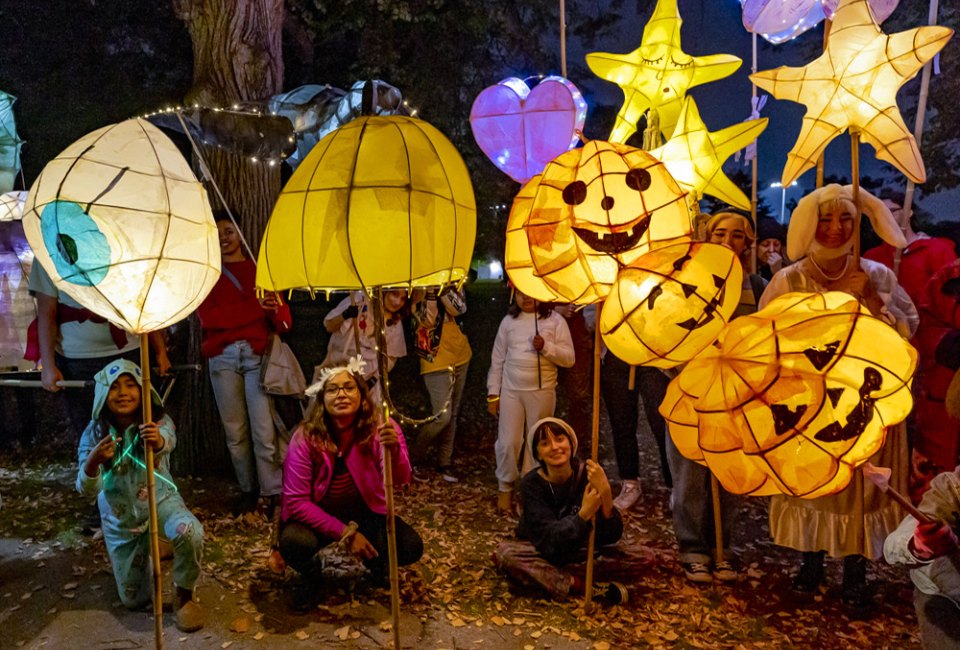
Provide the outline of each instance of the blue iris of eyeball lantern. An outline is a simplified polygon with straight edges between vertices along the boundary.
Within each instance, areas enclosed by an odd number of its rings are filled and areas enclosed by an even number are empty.
[[[220,277],[220,255],[217,231],[206,192],[175,145],[160,130],[145,120],[133,119],[99,129],[75,142],[46,165],[30,189],[24,209],[23,228],[37,259],[59,289],[90,310],[131,333],[143,333],[161,329],[186,317],[201,303]]]

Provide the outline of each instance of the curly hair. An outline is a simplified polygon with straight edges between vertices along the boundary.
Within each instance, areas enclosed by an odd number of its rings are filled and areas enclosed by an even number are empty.
[[[301,424],[302,433],[309,444],[316,449],[323,452],[336,453],[340,451],[330,433],[337,429],[323,402],[325,384],[311,401]],[[353,423],[354,431],[354,443],[362,449],[368,449],[378,428],[378,415],[376,406],[371,399],[369,388],[364,378],[360,374],[349,372],[357,385],[360,395],[360,404]]]

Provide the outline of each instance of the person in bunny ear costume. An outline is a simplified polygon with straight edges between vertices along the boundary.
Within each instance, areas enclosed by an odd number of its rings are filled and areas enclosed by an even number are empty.
[[[857,266],[852,251],[857,214],[851,186],[831,184],[812,192],[800,200],[792,215],[787,236],[787,257],[799,261],[775,274],[763,294],[759,305],[761,309],[778,296],[790,292],[842,291],[853,295],[875,315],[897,329],[905,339],[911,337],[919,322],[917,310],[891,270],[879,263],[861,258]],[[842,600],[855,612],[865,612],[872,603],[866,583],[867,559],[881,559],[885,537],[896,528],[902,516],[899,506],[867,480],[863,494],[863,522],[859,522],[856,481],[852,481],[847,488],[836,494],[815,499],[774,496],[770,505],[770,527],[774,543],[800,550],[803,555],[802,564],[792,583],[795,595],[813,597],[824,580],[824,555],[844,558]],[[905,428],[901,425],[889,429],[884,447],[871,459],[872,464],[893,469],[891,487],[904,491],[908,475],[908,458]],[[860,189],[861,205],[878,235],[892,246],[903,247],[905,239],[891,213],[883,201]]]

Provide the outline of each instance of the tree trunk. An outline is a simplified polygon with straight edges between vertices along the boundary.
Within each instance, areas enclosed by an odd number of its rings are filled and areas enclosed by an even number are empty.
[[[185,22],[192,39],[194,54],[194,84],[186,98],[186,104],[228,108],[235,103],[264,100],[281,91],[283,82],[282,31],[284,12],[283,0],[173,0],[174,9],[178,17]],[[255,255],[272,207],[280,190],[280,166],[207,149],[204,153],[213,176],[235,216]],[[211,199],[216,205],[217,197],[211,192]]]
[[[228,108],[237,103],[264,100],[281,91],[283,82],[282,31],[284,12],[284,0],[172,0],[175,13],[185,22],[192,39],[194,54],[194,85],[185,99],[186,104]],[[175,419],[183,433],[174,468],[182,473],[208,473],[228,467],[224,435],[208,377],[207,364],[200,354],[200,327],[194,315],[187,325],[187,337],[181,357],[203,365],[202,372],[185,380],[171,403]],[[206,148],[203,152],[212,176],[240,227],[255,256],[273,205],[280,191],[280,166]],[[212,186],[206,183],[212,204],[217,207],[220,203]]]

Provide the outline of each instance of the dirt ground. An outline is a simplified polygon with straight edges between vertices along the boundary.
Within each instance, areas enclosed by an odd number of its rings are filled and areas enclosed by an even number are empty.
[[[639,584],[632,584],[630,603],[585,615],[580,600],[554,604],[507,582],[494,568],[490,555],[498,540],[511,534],[515,522],[495,516],[492,454],[474,454],[470,444],[465,457],[478,460],[467,464],[462,455],[455,467],[462,480],[453,486],[436,475],[398,491],[398,513],[424,535],[426,555],[413,569],[402,569],[402,645],[413,648],[665,648],[918,647],[909,581],[901,571],[877,563],[871,570],[878,604],[875,615],[866,621],[847,618],[837,594],[838,567],[830,563],[830,583],[811,605],[797,605],[787,596],[788,576],[798,555],[769,543],[763,500],[748,501],[733,539],[745,572],[739,582],[729,586],[692,587],[680,574],[667,504],[669,497],[649,448],[643,451],[643,501],[627,517],[627,540],[650,547],[658,560]],[[68,462],[44,466],[0,457],[0,492],[3,496],[0,529],[0,647],[121,649],[153,646],[153,623],[149,612],[129,612],[120,605],[102,541],[80,532],[91,506],[72,490],[75,468]],[[352,564],[332,556],[326,569],[322,604],[310,614],[297,615],[288,607],[293,570],[279,577],[268,570],[269,526],[260,516],[230,517],[228,508],[236,489],[224,479],[180,479],[183,496],[203,523],[206,531],[205,572],[197,593],[209,616],[205,629],[189,635],[178,632],[168,611],[163,622],[167,648],[388,647],[389,593],[370,585]],[[609,463],[609,444],[601,444],[601,454]]]

